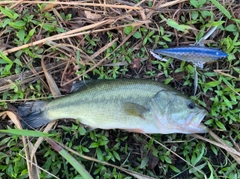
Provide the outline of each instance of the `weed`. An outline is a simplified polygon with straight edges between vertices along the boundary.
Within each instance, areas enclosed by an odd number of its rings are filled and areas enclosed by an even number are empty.
[[[219,26],[217,36],[213,35],[207,43],[206,47],[217,47],[229,54],[228,58],[212,64],[206,64],[204,70],[198,70],[199,80],[198,92],[196,96],[191,96],[192,100],[209,111],[204,124],[216,132],[225,142],[231,146],[239,143],[239,127],[240,117],[239,102],[240,98],[239,77],[240,73],[239,62],[240,45],[239,38],[239,22],[234,4],[221,4],[215,0],[193,0],[172,6],[168,6],[159,12],[154,1],[143,1],[137,6],[133,6],[141,1],[121,2],[126,3],[125,9],[121,8],[98,6],[76,6],[61,4],[52,9],[45,11],[46,4],[18,4],[12,9],[10,4],[0,7],[1,16],[0,27],[1,35],[0,60],[0,78],[10,87],[2,91],[0,106],[7,107],[6,101],[43,98],[52,96],[43,84],[41,73],[32,73],[37,78],[28,83],[23,81],[29,78],[21,75],[28,71],[40,66],[40,60],[45,54],[47,63],[67,61],[70,57],[77,60],[67,62],[72,65],[65,66],[59,70],[49,70],[58,85],[62,78],[67,81],[74,77],[81,76],[80,79],[94,79],[137,78],[148,78],[161,81],[188,95],[192,89],[194,68],[191,64],[173,59],[164,62],[152,59],[148,55],[148,49],[188,45],[200,39],[211,26]],[[152,139],[147,138],[143,135],[129,133],[119,130],[99,130],[89,131],[78,123],[60,121],[55,130],[50,131],[53,139],[80,154],[89,156],[156,178],[201,178],[205,175],[209,178],[239,178],[240,174],[238,164],[228,153],[224,152],[218,147],[208,143],[199,141],[189,136],[177,134],[167,135],[152,135]],[[0,133],[0,171],[0,178],[28,178],[26,161],[19,155],[23,147],[18,136]],[[43,142],[40,146],[36,154],[39,166],[61,178],[81,178],[78,172],[62,157]],[[49,40],[37,45],[28,45],[24,48],[10,52],[11,48],[18,47],[59,34],[63,35],[71,29],[81,28],[90,24],[94,25],[98,20],[88,19],[84,16],[85,11],[90,11],[100,15],[105,20],[115,20],[101,26],[82,31],[74,37],[52,40],[57,44],[62,44],[61,48],[57,47],[49,48],[53,43]],[[129,175],[115,168],[75,156],[77,160],[85,166],[94,178],[131,178]],[[154,138],[165,145],[189,162],[187,164],[166,149],[155,143]],[[111,42],[118,37],[118,40],[95,57],[95,53],[101,51],[103,46]],[[141,21],[146,18],[151,19],[151,23],[145,22],[137,27],[130,24]],[[66,50],[64,44],[75,46],[82,50]],[[40,171],[40,178],[52,178],[48,173]],[[127,9],[128,5],[132,8],[143,7],[145,11]],[[58,86],[63,92],[68,91],[66,86]],[[134,59],[139,60],[139,64],[133,68]],[[4,127],[13,125],[4,121]],[[99,66],[95,64],[107,57]],[[90,61],[85,55],[94,56]],[[14,75],[18,75],[22,78],[15,80]],[[105,31],[104,27],[114,29]],[[223,15],[223,19],[219,22],[219,18]],[[84,73],[92,68],[90,73]],[[205,138],[211,138],[207,133]],[[69,73],[62,72],[69,69]],[[124,41],[130,34],[130,38]],[[127,26],[118,28],[122,25]]]

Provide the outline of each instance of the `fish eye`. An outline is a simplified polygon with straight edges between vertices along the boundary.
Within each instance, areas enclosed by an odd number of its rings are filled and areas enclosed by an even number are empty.
[[[194,103],[191,101],[187,103],[187,107],[190,109],[193,109],[195,107],[195,103]]]

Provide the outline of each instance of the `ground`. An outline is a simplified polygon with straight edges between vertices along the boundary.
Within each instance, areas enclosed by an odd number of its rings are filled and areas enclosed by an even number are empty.
[[[240,178],[240,151],[239,147],[240,137],[239,129],[240,115],[240,85],[239,81],[240,73],[239,63],[240,49],[239,35],[240,29],[240,6],[238,1],[197,0],[153,1],[125,1],[119,0],[113,1],[97,0],[80,2],[67,0],[50,2],[36,1],[12,1],[0,2],[0,79],[1,111],[8,111],[7,117],[3,115],[0,125],[0,129],[17,128],[13,120],[16,113],[9,113],[9,111],[15,111],[15,107],[24,102],[35,100],[53,98],[59,95],[65,95],[69,93],[73,82],[94,79],[138,78],[155,80],[167,84],[189,97],[209,112],[202,122],[212,130],[217,137],[210,133],[199,136],[178,134],[162,135],[161,134],[148,136],[141,134],[131,133],[120,130],[92,130],[78,123],[74,120],[62,120],[53,125],[48,131],[52,136],[45,136],[46,140],[42,141],[34,154],[37,159],[32,161],[40,168],[39,172],[28,166],[25,157],[29,155],[23,147],[35,143],[38,137],[32,137],[25,143],[21,135],[2,132],[0,134],[0,178],[46,178],[81,178],[81,174],[75,165],[83,165],[93,178],[134,178],[142,175],[154,178]],[[193,97],[194,66],[190,63],[170,58],[167,62],[157,60],[149,54],[149,49],[187,46],[196,42],[214,26],[219,27],[205,42],[205,46],[219,48],[228,54],[228,58],[205,64],[204,69],[198,69],[198,85],[197,94]],[[60,146],[66,149],[78,162],[71,165]],[[30,132],[23,131],[19,134],[33,136]],[[35,133],[34,136],[43,136],[43,133]]]

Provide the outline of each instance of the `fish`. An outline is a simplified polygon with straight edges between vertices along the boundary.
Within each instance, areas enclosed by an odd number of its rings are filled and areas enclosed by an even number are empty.
[[[181,60],[191,62],[195,65],[201,68],[203,68],[203,65],[207,62],[211,62],[224,58],[228,57],[228,54],[219,49],[215,48],[210,48],[202,46],[196,46],[198,45],[194,46],[176,47],[172,48],[160,49],[150,50],[151,54],[155,54],[152,56],[156,57],[156,55],[163,55],[167,56]]]
[[[196,104],[190,99],[174,89],[166,85],[156,81],[143,79],[115,79],[113,80],[97,80],[81,85],[77,92],[58,98],[51,100],[43,100],[24,103],[18,107],[18,113],[22,120],[20,121],[24,128],[37,128],[48,123],[59,119],[70,118],[78,120],[83,124],[93,128],[98,128],[107,130],[112,129],[121,129],[130,132],[152,134],[161,134],[180,133],[184,134],[199,133],[204,133],[208,132],[207,127],[203,124],[201,122],[207,114],[207,111]]]

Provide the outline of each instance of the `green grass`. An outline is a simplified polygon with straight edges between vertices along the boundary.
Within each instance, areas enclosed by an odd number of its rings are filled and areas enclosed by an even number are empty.
[[[110,8],[87,6],[74,6],[58,5],[48,11],[42,11],[46,4],[18,4],[14,8],[10,8],[12,4],[0,4],[0,35],[0,87],[2,111],[6,110],[8,102],[18,105],[18,101],[48,98],[52,96],[49,90],[44,84],[45,80],[43,73],[24,76],[31,68],[32,72],[41,66],[41,60],[44,56],[45,64],[52,66],[50,71],[63,95],[70,91],[70,85],[61,86],[61,79],[63,84],[75,78],[90,79],[142,78],[157,80],[167,84],[189,96],[200,105],[208,110],[208,114],[203,123],[210,128],[230,146],[239,151],[240,134],[239,130],[240,116],[240,90],[239,81],[240,71],[239,64],[240,44],[239,39],[240,23],[235,4],[220,5],[216,0],[190,0],[192,1],[165,7],[163,11],[156,11],[149,16],[151,23],[144,23],[140,26],[129,26],[98,32],[93,31],[142,21],[139,10],[130,11],[128,16],[121,17],[128,9],[115,8],[115,12]],[[90,130],[71,120],[67,122],[62,119],[55,128],[50,130],[51,139],[72,150],[68,152],[95,178],[107,178],[126,179],[134,177],[109,164],[112,164],[142,174],[155,178],[204,178],[240,178],[240,169],[237,161],[232,158],[228,152],[210,143],[194,138],[189,135],[174,134],[168,135],[152,135],[150,139],[144,135],[125,132],[120,130]],[[200,39],[212,26],[220,26],[206,46],[220,48],[230,55],[227,59],[220,60],[216,63],[206,64],[203,70],[198,70],[199,76],[199,87],[196,96],[192,96],[194,67],[187,62],[171,59],[167,62],[159,61],[150,56],[148,49],[163,48],[187,45],[191,44]],[[28,171],[22,141],[18,135],[0,132],[0,178],[28,178]],[[36,153],[38,166],[42,168],[39,173],[40,178],[53,178],[53,175],[60,178],[71,178],[78,179],[82,178],[77,170],[60,154],[52,149],[47,142],[43,140]],[[44,42],[37,45],[30,45],[34,42],[108,19],[112,19],[113,16],[116,21],[92,28],[89,34],[77,34],[73,37]],[[86,8],[101,15],[101,19],[89,19],[84,15]],[[8,117],[9,120],[1,120],[0,129],[15,128]],[[112,45],[105,49],[95,57],[91,58],[97,51],[117,38],[119,38]],[[147,8],[153,6],[152,2],[145,1],[139,7]],[[68,62],[68,65],[57,67],[56,63]],[[33,137],[30,142],[35,143],[38,137]],[[169,148],[172,152],[160,145],[157,141]],[[24,45],[30,43],[27,48],[20,48]],[[130,1],[135,5],[140,1]],[[212,139],[207,133],[204,137]],[[104,59],[100,65],[95,64]],[[94,67],[89,73],[83,74]],[[182,10],[175,12],[181,6]],[[185,161],[179,158],[176,154],[182,157]],[[217,22],[222,15],[222,20]],[[32,77],[29,81],[24,80]],[[15,47],[19,47],[12,51]]]

